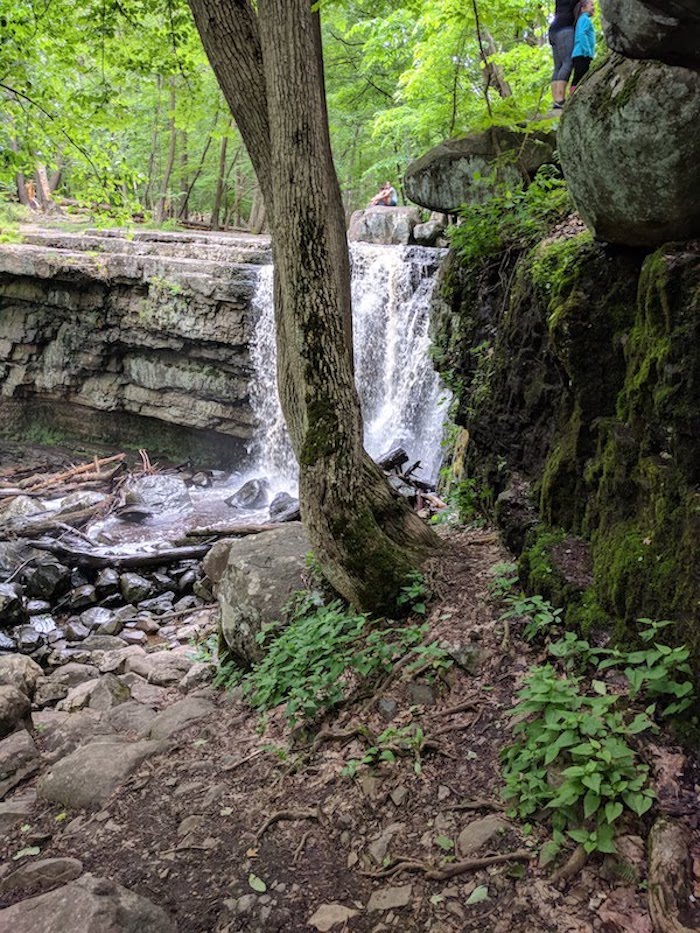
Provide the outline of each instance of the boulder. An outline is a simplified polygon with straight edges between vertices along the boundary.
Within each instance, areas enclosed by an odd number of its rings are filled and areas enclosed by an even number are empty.
[[[83,866],[79,859],[58,857],[26,862],[0,881],[0,895],[5,895],[29,889],[35,894],[67,883],[79,877],[83,871]]]
[[[413,230],[420,221],[420,213],[413,207],[372,207],[362,210],[355,211],[351,217],[348,233],[348,240],[364,242],[382,245],[408,245],[413,242]]]
[[[70,587],[71,577],[71,570],[57,561],[51,559],[42,561],[29,578],[26,587],[26,594],[31,597],[50,601],[61,595]]]
[[[59,721],[49,727],[43,737],[42,747],[49,763],[53,763],[69,754],[79,747],[91,741],[97,736],[109,735],[114,732],[114,728],[110,725],[106,718],[102,721],[100,713],[91,709],[84,709],[80,711],[69,714],[63,721]]]
[[[32,811],[36,802],[36,791],[30,790],[20,795],[14,794],[10,800],[0,803],[0,837],[9,831],[18,823],[26,822]]]
[[[304,587],[305,559],[310,546],[302,524],[291,523],[285,527],[257,536],[235,540],[230,543],[228,563],[218,587],[218,600],[221,613],[221,633],[234,659],[245,667],[262,658],[263,651],[256,641],[256,637],[263,627],[275,624],[282,626],[289,620],[285,609],[292,594]]]
[[[192,659],[171,651],[164,651],[148,654],[143,652],[130,655],[126,661],[126,672],[134,673],[145,679],[149,683],[162,687],[178,685],[182,678],[194,663]]]
[[[269,509],[270,522],[298,521],[300,518],[300,504],[298,499],[293,497],[285,492],[281,492],[274,497],[270,504]]]
[[[162,751],[167,747],[162,741],[141,741],[132,743],[110,736],[95,739],[62,758],[38,781],[37,790],[39,797],[66,806],[77,808],[91,808],[103,804],[116,788],[149,757]]]
[[[114,708],[105,714],[105,720],[116,732],[133,732],[138,734],[147,733],[156,714],[155,710],[150,707],[134,701],[129,701]]]
[[[125,505],[143,506],[154,512],[179,511],[186,511],[192,509],[192,503],[186,483],[180,478],[163,474],[145,475],[132,481],[128,491],[125,496]]]
[[[414,239],[417,245],[429,247],[433,247],[438,239],[445,233],[445,225],[439,221],[431,220],[418,225],[414,229]]]
[[[50,892],[33,897],[0,911],[0,928],[15,933],[56,933],[63,930],[72,933],[162,933],[176,933],[176,927],[164,911],[145,898],[111,881],[87,874]]]
[[[263,508],[269,503],[269,483],[264,479],[252,479],[243,484],[234,494],[225,500],[228,505],[233,508],[244,509],[256,509]]]
[[[128,572],[121,575],[119,583],[121,594],[127,602],[135,604],[147,599],[153,594],[154,588],[152,583],[137,573],[132,572]]]
[[[431,210],[446,213],[454,213],[463,205],[482,203],[492,194],[496,182],[520,184],[525,176],[532,177],[540,166],[553,160],[556,146],[556,134],[547,132],[519,132],[506,127],[493,127],[483,132],[444,141],[407,167],[404,182],[405,193],[411,201]]]
[[[697,68],[700,64],[700,8],[695,0],[601,0],[605,38],[610,49],[627,57],[637,59],[654,59],[671,64]]]
[[[31,699],[35,693],[37,684],[44,676],[42,668],[34,661],[27,657],[19,655],[5,655],[0,658],[0,685],[12,685]]]
[[[169,706],[157,715],[150,725],[149,738],[158,740],[167,739],[179,731],[202,719],[209,717],[217,710],[214,704],[204,698],[196,697],[188,697]]]
[[[26,604],[22,588],[19,584],[13,583],[2,583],[0,586],[0,627],[4,627],[21,623],[27,620],[27,615]]]
[[[24,723],[30,723],[30,702],[27,696],[13,685],[1,685],[0,690],[0,738],[7,736]]]
[[[40,765],[40,757],[33,739],[26,730],[22,729],[15,732],[0,741],[0,799],[4,798],[8,792],[36,771]]]
[[[700,134],[696,131],[700,117],[700,72],[652,61],[635,61],[612,54],[577,90],[565,108],[559,128],[559,151],[570,193],[584,221],[598,239],[628,246],[656,246],[674,239],[690,239],[700,234],[700,190],[692,167],[700,162]]]

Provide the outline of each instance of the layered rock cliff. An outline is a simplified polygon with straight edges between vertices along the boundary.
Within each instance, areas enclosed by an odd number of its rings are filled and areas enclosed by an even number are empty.
[[[242,462],[254,425],[248,397],[251,372],[248,349],[252,319],[251,303],[259,264],[270,262],[268,244],[256,237],[139,232],[130,238],[111,232],[91,231],[83,235],[41,230],[27,235],[24,243],[0,248],[0,432],[53,440],[66,436],[150,447],[180,458],[192,453],[229,467]]]

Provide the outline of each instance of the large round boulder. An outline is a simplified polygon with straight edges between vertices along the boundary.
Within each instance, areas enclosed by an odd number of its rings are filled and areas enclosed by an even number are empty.
[[[700,192],[696,170],[700,157],[700,72],[652,61],[634,61],[614,54],[582,83],[565,108],[559,131],[559,153],[571,195],[583,219],[598,239],[631,246],[656,246],[673,239],[690,239],[700,234]]]
[[[522,132],[499,126],[482,132],[444,141],[407,167],[403,188],[410,200],[430,210],[445,213],[455,213],[462,205],[481,203],[490,197],[497,183],[519,184],[527,177],[532,177],[539,167],[553,159],[556,146],[555,134],[547,132]]]
[[[308,539],[301,524],[291,522],[285,527],[261,534],[231,541],[227,564],[217,588],[217,593],[221,614],[221,634],[234,660],[245,668],[263,657],[263,651],[255,639],[265,626],[273,625],[282,626],[290,620],[287,606],[293,593],[304,588],[305,557],[309,549]]]
[[[352,214],[348,232],[348,240],[366,242],[381,245],[407,245],[413,242],[413,230],[421,221],[420,215],[414,207],[373,207],[356,211]]]
[[[605,36],[608,46],[615,51],[634,59],[656,59],[670,64],[697,67],[700,63],[700,8],[696,0],[601,0]]]

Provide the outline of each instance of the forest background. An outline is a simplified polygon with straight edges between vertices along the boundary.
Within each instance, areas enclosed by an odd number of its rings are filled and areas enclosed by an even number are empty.
[[[36,177],[40,201],[45,193],[43,178],[59,203],[88,207],[108,224],[134,217],[162,224],[186,220],[261,230],[265,215],[252,168],[203,50],[186,0],[0,0],[0,193],[24,199],[23,181]],[[347,213],[365,205],[380,183],[388,179],[400,190],[405,165],[443,139],[495,123],[512,124],[541,116],[548,109],[551,56],[546,33],[553,3],[536,0],[439,0],[374,1],[328,0],[322,4],[326,81],[334,155]]]

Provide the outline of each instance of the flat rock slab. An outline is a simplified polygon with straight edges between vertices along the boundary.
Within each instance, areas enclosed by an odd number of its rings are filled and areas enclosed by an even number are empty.
[[[51,858],[27,862],[7,876],[0,883],[0,896],[31,888],[34,893],[42,892],[59,885],[63,885],[78,878],[83,872],[83,863],[75,858]]]
[[[176,933],[176,927],[164,911],[145,898],[108,880],[85,874],[80,878],[53,891],[26,900],[0,911],[0,929],[20,933]]]
[[[166,743],[155,741],[124,742],[110,737],[93,741],[79,748],[55,764],[51,770],[40,779],[37,789],[41,798],[75,808],[92,808],[102,804],[127,776],[149,757],[166,749]]]
[[[194,697],[188,697],[168,707],[157,715],[151,724],[149,735],[150,739],[161,740],[168,739],[177,732],[200,720],[213,714],[216,710],[215,705],[206,699]]]
[[[107,713],[104,718],[109,725],[118,732],[133,732],[141,734],[149,731],[152,721],[156,716],[156,712],[150,707],[134,701],[130,701],[119,705]]]
[[[39,768],[40,762],[40,757],[33,739],[27,731],[19,730],[0,741],[0,800],[4,797],[7,793]]]
[[[12,799],[6,802],[0,803],[0,836],[6,833],[14,827],[17,823],[25,822],[32,812],[36,802],[36,792],[32,790],[20,795],[14,795]]]
[[[463,858],[476,852],[483,846],[497,835],[500,831],[508,828],[507,821],[496,815],[490,815],[471,822],[460,833],[458,839],[458,852]]]
[[[367,905],[367,911],[387,911],[407,906],[410,902],[412,894],[412,885],[384,887],[373,892]]]

